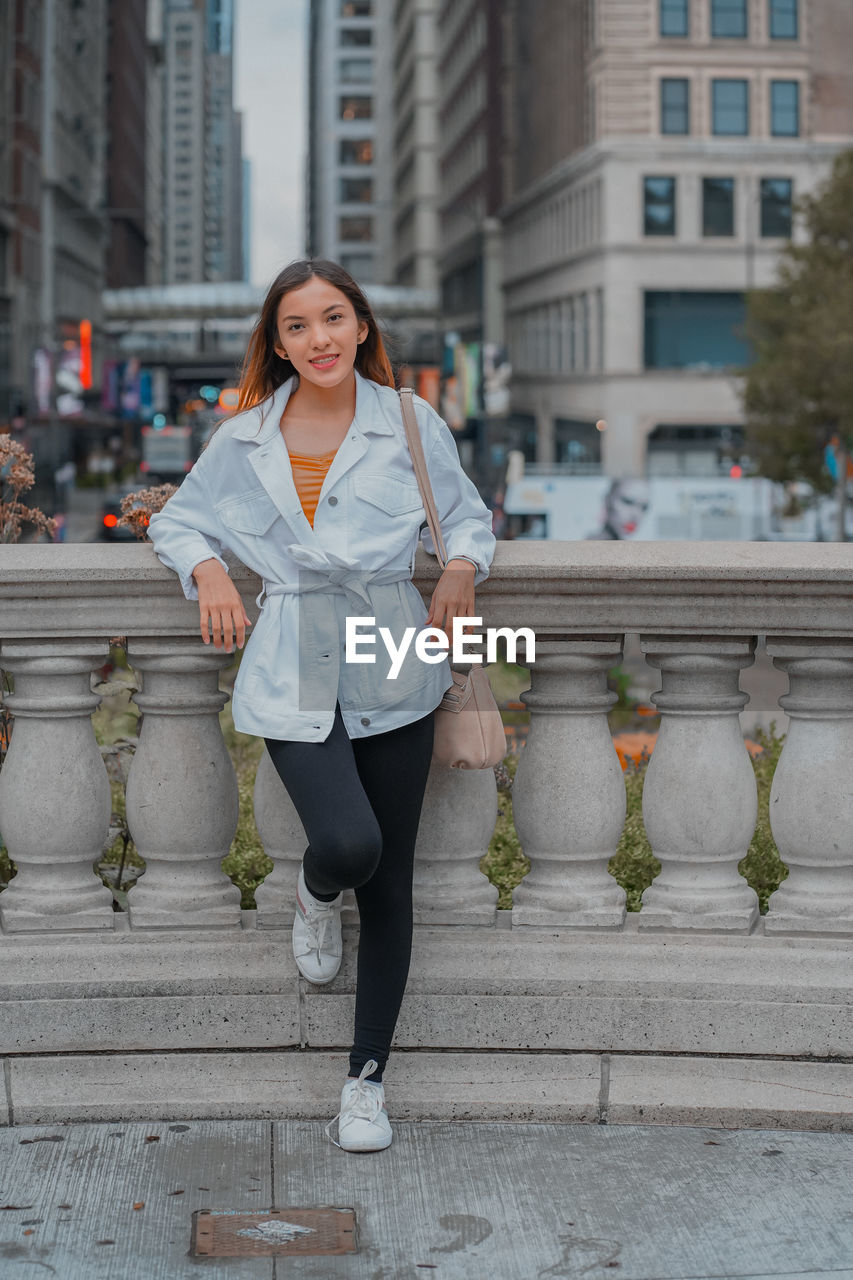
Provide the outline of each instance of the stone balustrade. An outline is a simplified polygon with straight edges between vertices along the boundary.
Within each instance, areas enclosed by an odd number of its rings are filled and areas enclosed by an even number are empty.
[[[416,858],[414,972],[398,1029],[397,1046],[476,1050],[564,1047],[568,1051],[715,1052],[679,1019],[634,1032],[601,1032],[573,1011],[570,1031],[553,1017],[580,956],[599,954],[608,989],[659,989],[659,999],[676,999],[669,965],[674,942],[721,955],[719,991],[693,975],[685,989],[699,1021],[714,1004],[720,1053],[853,1055],[853,1032],[826,1018],[826,1007],[844,1009],[853,941],[853,793],[848,782],[853,744],[853,563],[847,546],[831,544],[520,543],[502,543],[476,601],[485,626],[534,628],[538,642],[529,692],[530,729],[512,790],[515,826],[531,867],[507,912],[496,910],[497,892],[478,868],[494,828],[498,799],[494,773],[432,769],[426,796]],[[256,892],[257,911],[241,911],[239,893],[220,868],[237,826],[237,784],[218,724],[221,670],[233,660],[200,642],[197,610],[148,546],[0,546],[0,666],[13,677],[14,731],[0,779],[0,833],[19,871],[0,896],[0,1003],[32,1018],[46,1002],[66,1013],[37,1047],[23,1019],[7,1021],[0,1054],[249,1049],[267,1046],[273,1007],[282,1042],[306,1050],[347,1046],[356,970],[349,962],[328,990],[299,979],[288,948],[295,880],[306,841],[299,820],[265,752],[253,794],[257,828],[275,868]],[[638,635],[647,662],[660,676],[661,729],[645,781],[642,816],[660,869],[636,913],[626,913],[625,893],[608,871],[626,815],[623,776],[608,730],[608,671],[620,661],[626,634]],[[90,719],[99,699],[89,680],[118,634],[127,637],[129,659],[140,681],[141,732],[127,782],[127,823],[146,867],[121,914],[94,869],[110,826],[109,785]],[[757,897],[738,871],[756,823],[756,785],[738,718],[747,700],[738,683],[760,642],[790,681],[782,704],[791,724],[774,780],[769,812],[773,834],[789,874],[760,917]],[[732,947],[742,959],[742,978],[770,991],[778,1007],[745,1027],[742,993],[721,1010],[733,979]],[[213,1009],[237,999],[229,1031],[175,1030],[174,1007],[189,1011],[200,997]],[[145,1001],[148,1030],[100,1015],[78,1018],[82,988],[96,1001]],[[200,967],[170,989],[171,1024],[153,1003],[154,972],[164,977],[193,940]],[[778,1002],[801,1005],[811,984],[809,1031],[786,1040]],[[232,568],[250,618],[256,618],[257,578],[236,563]],[[142,961],[153,990],[113,973],[119,956]],[[415,581],[427,598],[438,572],[434,560],[419,550]],[[535,959],[548,943],[546,986],[537,988]],[[515,1039],[504,1023],[511,1008],[527,1010]],[[358,920],[351,893],[343,920],[354,937]],[[442,962],[426,978],[416,960],[440,955]],[[827,956],[835,957],[835,985],[826,979]]]

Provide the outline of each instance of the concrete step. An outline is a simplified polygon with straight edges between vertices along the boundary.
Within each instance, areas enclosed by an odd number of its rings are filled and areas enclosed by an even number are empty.
[[[394,1050],[384,1076],[389,1116],[404,1120],[700,1125],[728,1128],[771,1128],[853,1132],[853,1064],[753,1059],[570,1053],[467,1053]],[[345,1049],[255,1052],[145,1054],[83,1054],[9,1058],[4,1065],[8,1094],[2,1124],[31,1124],[147,1119],[332,1119],[349,1064]]]

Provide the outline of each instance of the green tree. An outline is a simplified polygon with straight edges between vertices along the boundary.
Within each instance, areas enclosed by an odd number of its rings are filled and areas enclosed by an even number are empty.
[[[755,361],[743,373],[747,445],[762,474],[779,482],[807,480],[819,491],[827,491],[833,483],[824,465],[823,449],[835,434],[844,448],[853,445],[853,153],[852,149],[837,156],[830,176],[813,195],[803,197],[795,203],[795,214],[803,234],[783,248],[774,287],[747,293],[747,334],[754,350]]]

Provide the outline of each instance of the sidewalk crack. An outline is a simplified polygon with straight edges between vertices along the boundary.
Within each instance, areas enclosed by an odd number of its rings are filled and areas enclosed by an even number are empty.
[[[8,1124],[10,1127],[14,1125],[14,1111],[12,1098],[11,1077],[11,1064],[9,1058],[3,1058],[3,1065],[4,1086],[6,1103],[8,1115]]]
[[[610,1053],[603,1053],[600,1059],[600,1084],[598,1102],[598,1123],[604,1125],[608,1124],[609,1108],[610,1066]]]
[[[269,1151],[270,1173],[270,1194],[271,1212],[275,1211],[277,1207],[277,1202],[275,1178],[275,1121],[270,1121],[270,1140]],[[272,1255],[272,1280],[277,1280],[277,1263],[275,1254]]]

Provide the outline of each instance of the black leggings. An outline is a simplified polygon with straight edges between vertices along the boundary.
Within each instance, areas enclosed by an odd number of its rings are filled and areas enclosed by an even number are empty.
[[[302,865],[307,887],[318,894],[336,894],[346,888],[354,888],[360,919],[354,1041],[349,1060],[349,1074],[356,1077],[371,1057],[379,1063],[370,1080],[381,1082],[407,981],[412,943],[412,881],[415,844],[432,753],[434,713],[399,728],[364,738],[349,739],[338,706],[330,735],[322,744],[265,739],[267,749],[296,809],[309,842]]]

